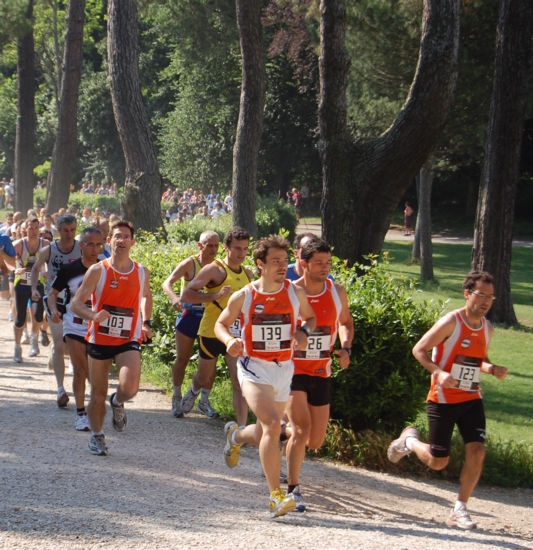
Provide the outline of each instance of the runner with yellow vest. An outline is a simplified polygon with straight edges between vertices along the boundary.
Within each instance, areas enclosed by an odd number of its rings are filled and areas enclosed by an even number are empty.
[[[224,248],[227,256],[222,260],[216,260],[203,268],[182,293],[182,302],[194,304],[205,304],[205,309],[198,332],[200,355],[198,367],[190,387],[182,401],[182,412],[187,413],[192,409],[201,390],[202,400],[210,409],[209,396],[210,388],[216,375],[216,363],[219,355],[225,355],[234,391],[233,402],[239,426],[245,426],[247,417],[248,408],[237,379],[236,358],[229,356],[226,352],[226,346],[217,339],[214,330],[215,323],[227,304],[230,295],[246,286],[253,278],[253,273],[242,265],[247,255],[250,236],[247,231],[239,227],[234,227],[224,237]],[[241,335],[237,324],[233,328],[234,335]],[[213,411],[210,418],[216,418],[219,414]]]
[[[205,308],[205,304],[192,304],[183,302],[181,297],[186,288],[203,267],[212,263],[218,253],[219,243],[219,238],[217,233],[213,231],[205,231],[200,236],[198,243],[199,253],[180,262],[171,274],[162,284],[162,288],[171,301],[173,307],[178,313],[175,326],[176,359],[172,367],[172,374],[174,391],[172,399],[172,405],[171,414],[177,418],[183,418],[183,412],[181,407],[182,397],[182,385],[187,365],[190,359],[194,344]],[[209,418],[217,417],[218,413],[211,408],[208,400],[201,400],[198,409]],[[173,285],[181,279],[181,292],[179,297],[173,290]],[[206,386],[206,390],[211,390],[212,384]]]

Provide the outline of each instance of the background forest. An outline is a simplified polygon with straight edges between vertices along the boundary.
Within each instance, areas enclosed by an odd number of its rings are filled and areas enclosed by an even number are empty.
[[[232,185],[232,153],[238,115],[241,83],[240,50],[234,0],[140,0],[139,9],[140,74],[142,90],[165,182],[183,188],[228,190]],[[258,191],[262,194],[285,193],[288,188],[308,182],[315,197],[317,214],[322,184],[317,128],[319,20],[318,0],[265,0],[263,15],[265,49],[268,53],[265,109],[260,154]],[[460,72],[453,109],[436,151],[433,199],[436,221],[441,214],[472,226],[475,214],[494,70],[494,49],[498,11],[498,0],[464,0],[461,4]],[[347,3],[347,45],[351,59],[347,97],[350,127],[354,137],[362,140],[376,136],[388,128],[404,103],[415,72],[420,42],[422,0],[365,0]],[[84,180],[124,184],[124,158],[113,115],[107,74],[106,1],[87,0],[85,10],[83,74],[79,93],[77,161],[73,183],[78,189]],[[55,0],[36,0],[34,7],[34,30],[37,72],[35,178],[47,176],[57,131],[61,67],[65,36],[67,2]],[[23,27],[20,16],[28,3],[22,0],[1,0],[0,109],[0,175],[9,178],[14,174],[7,152],[14,150],[17,113],[17,61],[16,40]],[[524,131],[521,173],[515,211],[519,219],[530,218],[533,201],[533,103],[530,93]],[[417,202],[414,183],[406,192],[406,199]]]

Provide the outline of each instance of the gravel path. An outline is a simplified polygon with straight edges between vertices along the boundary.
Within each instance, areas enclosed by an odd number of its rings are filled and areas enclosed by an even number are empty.
[[[222,457],[223,421],[209,421],[195,414],[178,421],[169,414],[170,400],[155,387],[144,384],[138,395],[126,405],[130,421],[126,433],[112,432],[108,413],[106,425],[110,456],[96,458],[87,451],[88,434],[74,431],[75,410],[72,401],[64,411],[55,406],[55,380],[47,365],[48,348],[43,348],[41,357],[27,358],[28,346],[23,346],[24,363],[17,365],[12,362],[13,342],[6,301],[0,305],[0,549],[83,549],[244,548],[248,549],[277,547],[302,548],[426,549],[487,548],[522,549],[533,548],[533,491],[478,487],[469,507],[480,528],[470,532],[447,528],[443,522],[458,489],[454,483],[418,480],[356,469],[313,459],[305,462],[302,478],[308,511],[302,514],[295,513],[273,520],[267,512],[267,491],[256,449],[244,449],[238,468],[227,470]],[[70,375],[65,386],[71,388]]]

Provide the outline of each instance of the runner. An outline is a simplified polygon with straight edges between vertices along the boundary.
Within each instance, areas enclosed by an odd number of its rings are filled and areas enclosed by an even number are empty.
[[[177,354],[176,359],[172,367],[173,391],[171,414],[177,418],[182,418],[183,414],[181,406],[182,398],[182,385],[187,365],[191,356],[194,342],[197,336],[200,323],[204,312],[205,304],[194,305],[189,303],[183,303],[180,297],[173,291],[173,285],[181,278],[181,294],[203,267],[212,263],[218,253],[219,243],[219,238],[217,233],[213,231],[206,231],[201,234],[198,244],[199,253],[186,259],[180,263],[162,285],[164,291],[171,301],[174,309],[178,312],[175,328],[175,337]],[[212,409],[208,406],[208,402],[201,399],[198,409],[209,418]],[[210,392],[212,384],[207,384],[206,390]]]
[[[227,441],[224,451],[226,463],[231,469],[237,465],[242,444],[259,445],[259,454],[270,492],[270,510],[276,518],[295,509],[297,505],[292,494],[286,494],[279,486],[281,463],[279,444],[281,429],[280,422],[289,396],[294,367],[292,360],[293,349],[302,350],[306,348],[309,336],[315,328],[316,320],[304,291],[286,279],[289,243],[280,236],[271,236],[254,243],[254,260],[261,274],[260,278],[232,296],[225,311],[221,314],[215,327],[216,337],[227,346],[227,353],[238,358],[238,378],[247,402],[257,418],[257,424],[241,428],[234,422],[227,423],[225,427]],[[240,322],[242,337],[234,337],[231,330],[236,322]],[[298,314],[302,320],[302,325],[297,329]]]
[[[149,270],[130,259],[129,252],[134,243],[134,226],[128,221],[120,220],[112,224],[110,233],[111,257],[90,267],[71,304],[71,310],[74,315],[90,321],[86,338],[89,358],[89,379],[91,383],[91,390],[88,412],[89,421],[92,432],[89,449],[92,454],[106,456],[108,451],[103,430],[103,423],[106,411],[105,403],[108,389],[108,377],[113,359],[118,371],[118,390],[111,395],[109,400],[112,411],[112,425],[119,433],[127,427],[127,418],[124,408],[124,403],[135,396],[139,387],[141,365],[140,358],[140,344],[153,337],[151,328],[152,296],[149,285]],[[84,304],[92,298],[92,311]]]
[[[70,308],[70,300],[75,294],[81,284],[88,269],[98,261],[98,256],[103,251],[102,233],[98,228],[88,227],[82,230],[78,241],[81,248],[81,258],[61,268],[58,273],[48,297],[48,307],[51,315],[50,319],[54,324],[63,321],[64,338],[73,368],[73,391],[76,403],[76,415],[75,428],[79,431],[86,431],[90,430],[88,418],[85,408],[85,399],[86,381],[88,377],[87,343],[85,339],[89,322],[73,315]],[[57,308],[57,296],[66,290],[65,301],[66,311],[63,316]],[[86,305],[91,307],[90,299]]]
[[[429,429],[429,444],[421,443],[416,427],[406,427],[399,438],[392,442],[388,450],[388,457],[394,464],[413,451],[423,463],[435,470],[440,470],[448,465],[453,429],[457,426],[465,444],[465,460],[460,479],[460,487],[457,501],[446,521],[447,525],[471,530],[477,526],[471,519],[466,507],[468,501],[481,475],[485,451],[485,416],[480,385],[480,373],[490,374],[502,381],[507,375],[507,368],[492,364],[487,357],[488,348],[493,332],[493,327],[485,318],[495,299],[493,278],[488,272],[469,272],[463,283],[464,307],[449,313],[437,322],[419,341],[413,349],[413,354],[422,366],[432,374],[427,406]],[[432,359],[427,353],[433,349]]]
[[[59,240],[52,243],[43,249],[33,267],[31,279],[32,300],[38,299],[37,287],[41,269],[46,263],[47,269],[45,296],[45,301],[59,270],[64,266],[80,258],[81,254],[80,248],[75,240],[77,222],[75,216],[68,214],[64,214],[58,217],[57,226],[60,236]],[[61,408],[66,407],[69,399],[64,387],[65,364],[64,360],[65,346],[63,339],[63,331],[62,322],[49,323],[53,341],[51,349],[50,360],[55,375],[58,388],[57,399],[57,405]],[[64,312],[64,303],[63,296],[57,296],[57,305]],[[47,310],[47,317],[51,316]]]
[[[218,412],[213,410],[209,402],[209,395],[216,373],[216,363],[219,355],[224,355],[233,387],[233,403],[239,425],[244,426],[247,420],[248,406],[243,396],[237,377],[236,358],[227,354],[225,346],[216,338],[214,327],[219,316],[226,306],[230,295],[241,289],[253,279],[253,273],[241,265],[246,257],[250,238],[247,231],[239,227],[234,227],[224,236],[224,248],[227,256],[222,260],[216,260],[202,269],[186,288],[182,295],[182,300],[187,303],[198,304],[206,303],[205,311],[198,330],[199,354],[198,371],[194,374],[192,383],[182,401],[182,413],[188,413],[192,409],[201,389],[202,393],[203,408],[209,411],[208,418],[218,418]],[[237,324],[233,329],[235,335],[241,334]]]
[[[328,277],[331,266],[331,249],[327,243],[321,239],[314,239],[307,242],[300,250],[300,261],[305,275],[295,283],[306,292],[309,303],[315,314],[317,326],[309,338],[306,349],[294,352],[295,369],[291,387],[291,392],[287,405],[287,413],[289,418],[291,435],[287,442],[288,493],[292,493],[297,504],[297,511],[306,511],[300,491],[299,474],[305,457],[306,447],[317,449],[321,447],[325,437],[330,412],[331,392],[331,354],[338,334],[342,349],[335,351],[341,368],[346,368],[350,365],[351,349],[354,331],[353,321],[349,310],[346,292],[342,286],[331,281]]]
[[[16,268],[14,274],[14,335],[15,339],[14,356],[14,361],[18,363],[22,362],[22,351],[21,342],[24,326],[25,328],[28,308],[28,303],[33,300],[32,306],[33,310],[31,334],[29,339],[30,343],[29,357],[34,357],[40,354],[38,343],[39,328],[42,322],[44,309],[43,300],[44,288],[42,283],[43,277],[43,270],[40,271],[40,282],[37,283],[35,295],[33,295],[31,286],[32,268],[45,248],[49,245],[49,241],[39,238],[39,220],[35,217],[26,219],[26,226],[27,236],[12,243],[16,253]]]
[[[295,258],[295,263],[289,264],[287,271],[286,278],[292,281],[296,281],[297,280],[304,275],[304,271],[301,265],[300,256],[300,250],[305,244],[311,240],[319,238],[316,235],[310,232],[305,232],[297,235],[294,240],[293,245],[293,251]]]

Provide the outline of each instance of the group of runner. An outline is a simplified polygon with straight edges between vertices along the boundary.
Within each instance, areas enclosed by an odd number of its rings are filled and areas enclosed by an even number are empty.
[[[178,313],[176,324],[177,359],[172,368],[173,384],[172,415],[179,418],[190,411],[200,396],[198,408],[208,419],[218,417],[209,400],[219,355],[225,356],[233,386],[236,421],[225,424],[226,442],[223,453],[228,468],[236,467],[242,445],[257,445],[270,494],[269,508],[274,517],[305,509],[299,478],[306,447],[319,448],[323,443],[329,418],[332,355],[336,354],[341,368],[349,367],[354,329],[345,289],[330,278],[331,250],[327,243],[311,234],[298,235],[294,243],[295,264],[289,265],[289,243],[279,235],[261,239],[253,244],[253,258],[259,277],[254,280],[253,273],[242,265],[247,255],[250,237],[244,229],[235,227],[223,239],[225,256],[218,260],[219,236],[210,230],[200,235],[199,252],[179,264],[162,286]],[[67,215],[58,221],[60,239],[54,243],[35,242],[32,235],[16,250],[17,260],[27,274],[31,264],[31,299],[37,303],[44,291],[39,286],[46,266],[46,298],[53,339],[53,362],[58,385],[57,405],[64,408],[69,400],[64,387],[64,337],[74,366],[74,390],[77,412],[76,429],[92,432],[89,447],[91,454],[108,455],[103,427],[110,367],[114,360],[118,370],[118,390],[109,397],[113,427],[120,432],[128,426],[124,404],[138,392],[140,376],[140,345],[152,337],[152,300],[148,270],[129,257],[134,242],[134,228],[127,220],[113,223],[109,232],[110,258],[98,260],[104,248],[104,238],[99,228],[86,228],[75,242],[76,218]],[[448,464],[453,427],[457,425],[465,444],[465,459],[458,498],[446,524],[468,529],[475,527],[465,506],[481,475],[484,454],[485,418],[479,383],[481,372],[504,379],[508,369],[492,364],[486,355],[493,329],[485,318],[495,297],[492,276],[482,272],[471,272],[463,283],[465,306],[441,318],[412,349],[415,357],[432,375],[428,400],[429,444],[421,443],[417,429],[409,425],[389,447],[388,457],[394,463],[411,452],[431,468],[439,470]],[[183,397],[181,387],[196,337],[201,355],[191,385]],[[287,441],[288,490],[280,488],[280,441]],[[85,382],[88,376],[91,386],[89,405],[84,409]],[[258,423],[246,426],[248,406],[256,416]],[[181,293],[176,295],[173,285],[182,280]],[[15,332],[23,319],[17,319]]]

